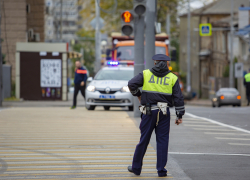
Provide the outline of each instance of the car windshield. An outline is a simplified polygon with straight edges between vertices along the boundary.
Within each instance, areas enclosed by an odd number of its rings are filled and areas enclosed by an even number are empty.
[[[134,60],[134,46],[119,46],[117,49],[117,59],[120,60]],[[166,54],[166,48],[164,47],[156,46],[155,49],[155,54]]]
[[[238,91],[236,89],[220,89],[218,92],[218,93],[223,94],[236,94],[234,95],[238,94]]]
[[[133,78],[134,72],[133,70],[122,70],[118,69],[120,70],[102,70],[96,75],[95,80],[125,80],[127,81]]]

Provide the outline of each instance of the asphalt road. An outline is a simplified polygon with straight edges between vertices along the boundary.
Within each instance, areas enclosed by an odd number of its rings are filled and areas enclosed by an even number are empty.
[[[169,160],[166,168],[171,169],[174,178],[181,179],[189,178],[195,180],[212,180],[210,179],[219,180],[250,180],[250,131],[242,132],[245,130],[250,130],[250,107],[239,107],[241,108],[225,107],[217,108],[203,107],[187,106],[186,109],[187,114],[190,113],[197,116],[206,118],[208,119],[200,118],[194,118],[188,115],[184,116],[182,125],[178,126],[174,124],[174,120],[172,119],[170,136],[169,151]],[[155,135],[151,140],[151,144],[156,149]],[[223,124],[216,124],[209,121],[210,119]],[[138,126],[140,119],[136,118],[135,122]],[[174,115],[174,110],[172,107],[171,111],[171,115]],[[177,165],[177,167],[173,169],[172,165],[173,163]],[[233,127],[225,127],[228,125]],[[231,128],[236,126],[236,129]]]
[[[131,164],[135,147],[140,138],[139,129],[140,118],[133,118],[133,113],[119,108],[113,108],[109,111],[104,111],[103,107],[99,107],[94,111],[87,111],[84,107],[79,107],[75,110],[70,110],[69,107],[19,107],[17,108],[8,108],[0,111],[0,179],[166,179],[164,178],[158,178],[155,167],[156,161],[156,144],[154,132],[144,160],[144,164],[141,176],[139,177],[127,172],[127,166]],[[174,124],[175,113],[173,107],[171,110],[171,126],[168,161],[167,167],[168,171],[168,178],[178,180],[237,180],[250,180],[250,133],[249,129],[250,123],[250,107],[242,107],[238,108],[226,107],[217,108],[203,107],[187,106],[183,124],[178,126]]]

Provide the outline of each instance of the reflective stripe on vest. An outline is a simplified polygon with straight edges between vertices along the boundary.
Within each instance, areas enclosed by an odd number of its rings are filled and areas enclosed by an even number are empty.
[[[246,82],[250,82],[250,73],[249,73],[244,76]]]
[[[143,81],[144,79],[142,91],[145,92],[152,93],[156,93],[166,95],[172,95],[172,88],[176,82],[178,78],[177,77],[177,76],[172,73],[169,73],[165,76],[161,78],[161,77],[154,76],[154,74],[148,69],[143,71]]]
[[[79,74],[87,74],[87,70],[83,70],[77,69],[76,73]]]

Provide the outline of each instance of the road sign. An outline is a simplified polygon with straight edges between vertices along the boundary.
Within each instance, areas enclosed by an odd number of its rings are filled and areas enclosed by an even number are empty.
[[[205,24],[200,24],[199,27],[200,36],[211,36],[212,34],[212,25],[209,23]]]
[[[242,78],[244,73],[243,70],[243,63],[235,63],[235,78]]]
[[[100,16],[99,21],[99,28],[102,29],[103,28],[105,24],[104,25],[104,21]],[[90,23],[90,24],[94,29],[96,26],[96,18],[94,18]]]

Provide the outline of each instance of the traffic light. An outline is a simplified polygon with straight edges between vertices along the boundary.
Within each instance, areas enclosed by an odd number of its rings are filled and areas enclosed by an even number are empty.
[[[141,16],[145,14],[146,10],[146,0],[134,0],[133,7],[133,9],[136,15],[137,14],[139,16]]]
[[[133,33],[134,26],[133,23],[133,14],[129,11],[124,11],[121,16],[122,20],[122,25],[121,30],[124,35],[129,36]]]

